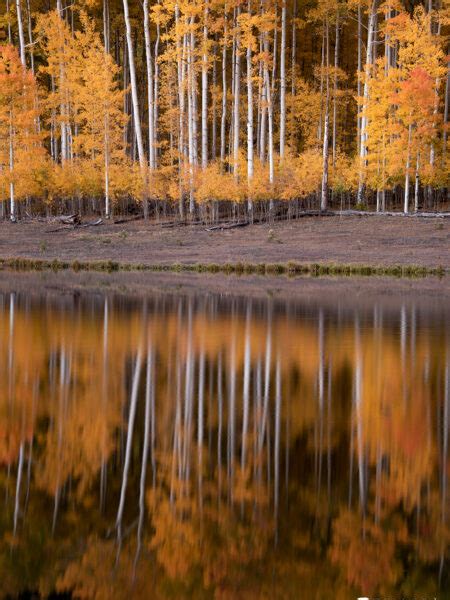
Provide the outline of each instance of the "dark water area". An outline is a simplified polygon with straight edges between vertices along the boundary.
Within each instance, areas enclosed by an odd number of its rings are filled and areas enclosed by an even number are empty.
[[[41,294],[36,290],[0,293],[0,598],[160,599],[171,598],[290,598],[334,600],[360,597],[450,599],[449,430],[450,306],[444,301],[429,308],[409,295],[407,303],[353,302],[237,297],[220,294],[151,294],[145,297],[111,293]]]

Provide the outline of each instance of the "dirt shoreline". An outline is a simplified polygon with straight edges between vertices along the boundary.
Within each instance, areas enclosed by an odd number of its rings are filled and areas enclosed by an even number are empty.
[[[401,219],[393,217],[373,217],[348,216],[331,218],[311,218],[295,221],[251,226],[223,231],[207,231],[203,225],[168,227],[159,224],[137,221],[119,224],[107,223],[97,227],[55,231],[55,224],[35,222],[0,223],[0,259],[24,259],[48,261],[112,261],[130,265],[144,264],[148,265],[237,264],[286,263],[294,261],[300,264],[361,264],[377,266],[414,265],[430,268],[442,267],[447,270],[450,266],[450,219]]]

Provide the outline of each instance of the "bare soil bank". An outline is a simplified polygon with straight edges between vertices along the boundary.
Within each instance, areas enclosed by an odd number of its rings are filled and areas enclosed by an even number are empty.
[[[98,227],[70,229],[54,232],[58,225],[38,222],[0,223],[0,258],[20,258],[69,261],[112,261],[124,263],[160,265],[206,263],[272,263],[294,261],[301,263],[335,263],[381,265],[418,265],[426,267],[450,267],[450,219],[422,219],[381,216],[377,217],[345,216],[347,217],[306,218],[295,221],[251,226],[221,231],[208,231],[201,225],[171,227],[140,221],[117,224],[107,223]]]

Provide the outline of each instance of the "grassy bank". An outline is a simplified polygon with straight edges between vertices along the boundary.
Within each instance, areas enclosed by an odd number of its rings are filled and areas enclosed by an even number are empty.
[[[112,261],[71,261],[18,258],[0,258],[0,269],[7,270],[27,271],[60,270],[111,272],[124,271],[216,273],[240,275],[247,275],[252,274],[265,275],[310,276],[314,277],[327,276],[368,276],[417,277],[433,276],[442,277],[448,273],[444,267],[429,267],[417,265],[394,265],[378,266],[362,264],[318,263],[301,263],[292,261],[284,263],[249,263],[243,262],[219,264],[215,263],[204,263],[188,264],[176,263],[168,265],[137,263],[138,264]]]

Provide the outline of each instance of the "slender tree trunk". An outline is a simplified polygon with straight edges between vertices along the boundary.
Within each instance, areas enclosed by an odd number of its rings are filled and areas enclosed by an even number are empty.
[[[358,204],[362,204],[364,200],[364,172],[366,164],[367,146],[367,125],[368,121],[366,111],[369,94],[369,86],[371,74],[371,69],[373,54],[373,50],[374,30],[376,18],[376,14],[377,0],[373,0],[371,4],[368,22],[366,54],[366,60],[364,72],[364,79],[363,102],[360,133],[359,154],[360,158],[359,177],[357,200]]]
[[[265,91],[267,102],[268,126],[268,148],[269,170],[269,184],[272,186],[274,182],[274,162],[273,123],[273,106],[271,90],[269,70],[267,62],[267,58],[269,55],[269,41],[267,32],[266,31],[264,41],[264,51],[266,55],[266,59],[264,63],[264,69]],[[271,199],[270,203],[270,207],[273,211],[273,199]]]
[[[152,364],[153,360],[153,354],[151,345],[149,344],[147,352],[146,384],[145,395],[144,426],[144,439],[143,443],[139,493],[139,510],[136,551],[133,570],[135,575],[135,573],[142,545],[142,541],[144,521],[145,505],[146,478],[151,426],[150,420],[151,416],[151,397],[153,382],[152,380],[153,372]]]
[[[105,185],[105,216],[108,220],[111,216],[110,195],[110,175],[109,171],[110,161],[109,134],[109,122],[108,115],[105,115],[104,122],[105,122],[104,129],[105,127],[104,138],[104,159],[105,177],[104,181]]]
[[[18,521],[20,510],[20,501],[21,489],[22,475],[24,460],[24,444],[22,441],[19,448],[19,457],[17,473],[16,488],[15,501],[14,516],[13,535],[15,536],[17,532]]]
[[[156,28],[157,32],[156,37],[154,55],[154,86],[153,101],[154,105],[153,116],[153,132],[154,154],[154,168],[157,168],[158,164],[158,150],[157,145],[159,140],[158,135],[159,102],[159,56],[160,34],[160,24],[158,20]]]
[[[204,16],[203,37],[202,68],[202,88],[201,127],[201,145],[202,169],[206,169],[208,162],[208,2],[205,0]]]
[[[410,152],[412,129],[412,125],[410,125],[408,132],[408,140],[407,157],[405,173],[404,196],[404,212],[406,215],[409,211],[409,207],[410,175]]]
[[[435,85],[435,99],[433,115],[434,119],[434,125],[436,125],[436,121],[439,110],[439,103],[440,99],[439,94],[440,82],[440,78],[436,76]],[[432,140],[430,147],[430,154],[429,163],[432,170],[435,165],[435,145]],[[439,36],[440,32],[441,24],[439,19],[435,31],[433,18],[430,22],[431,30],[431,34]],[[433,196],[433,188],[430,184],[427,189],[428,195],[428,202],[430,208],[432,206]],[[430,0],[429,4],[430,12],[432,9],[432,0]]]
[[[110,52],[110,23],[109,4],[109,0],[103,0],[103,36],[105,52],[108,53]]]
[[[35,74],[34,56],[34,52],[33,48],[34,44],[33,39],[33,30],[31,17],[30,0],[27,0],[26,4],[27,8],[27,16],[28,34],[28,38],[30,50],[29,49],[30,59],[30,65],[32,73]]]
[[[23,66],[26,67],[25,48],[25,42],[24,37],[22,17],[21,0],[16,0],[16,13],[18,25],[19,43],[20,59]]]
[[[286,124],[286,23],[287,17],[286,0],[283,0],[282,5],[281,28],[281,43],[280,66],[280,151],[280,160],[284,160],[285,150]]]
[[[281,414],[281,360],[278,355],[276,362],[275,389],[275,429],[274,452],[274,517],[276,530],[275,535],[276,542],[278,542],[278,524],[279,502],[279,480],[280,458],[280,446]]]
[[[140,170],[145,183],[144,198],[144,216],[148,219],[148,184],[147,177],[145,173],[146,169],[146,165],[143,142],[140,116],[138,92],[135,65],[131,25],[129,13],[129,9],[128,0],[123,0],[124,14],[126,29],[126,34],[128,53],[128,58],[130,77],[133,115],[134,129],[136,140]]]
[[[419,198],[420,178],[419,174],[420,164],[420,155],[418,151],[417,153],[416,161],[415,180],[415,189],[414,208],[415,212],[418,212],[419,204]]]
[[[362,15],[361,0],[358,0],[358,15],[357,34],[358,38],[357,51],[357,68],[358,72],[357,83],[357,95],[360,99],[362,90],[361,85],[362,61]],[[357,152],[359,156],[361,149],[360,145],[361,139],[361,122],[360,109],[358,105],[357,122]]]
[[[144,27],[145,47],[147,78],[147,91],[148,113],[148,134],[149,156],[149,165],[151,170],[155,169],[155,152],[154,129],[154,99],[153,95],[154,89],[153,73],[151,49],[151,45],[149,19],[149,13],[148,0],[144,0],[143,4],[144,16]]]
[[[247,68],[247,172],[248,186],[250,188],[253,177],[254,169],[254,150],[253,139],[254,135],[253,130],[253,122],[254,118],[253,113],[253,97],[252,66],[252,54],[251,41],[249,38],[246,52]],[[253,219],[253,203],[250,190],[249,189],[248,206],[248,210],[251,222]],[[251,16],[251,0],[248,0],[248,12]]]
[[[11,20],[10,5],[9,0],[6,0],[6,6],[7,20],[8,38],[8,42],[11,46],[12,42],[12,35]]]
[[[449,104],[450,102],[450,58],[448,58],[447,63],[447,73],[445,90],[444,109],[444,117],[443,140],[443,163],[445,166],[446,155],[447,151],[448,127]],[[449,46],[447,55],[450,56],[450,48]]]
[[[319,144],[323,138],[323,119],[324,117],[323,112],[324,82],[325,60],[325,47],[326,43],[325,36],[325,27],[322,27],[322,35],[321,56],[320,79],[319,98],[320,96],[320,106],[319,119],[317,131],[317,140]]]
[[[221,126],[220,136],[221,140],[221,147],[220,152],[221,164],[223,165],[225,160],[226,140],[226,120],[227,98],[227,73],[226,68],[227,46],[227,6],[225,2],[224,9],[224,30],[222,54],[222,103]]]
[[[196,133],[195,86],[195,82],[194,47],[194,35],[193,31],[194,23],[194,17],[190,17],[190,24],[191,32],[187,36],[187,55],[188,59],[187,64],[188,74],[188,139],[189,161],[189,184],[190,188],[189,199],[189,212],[192,219],[195,208],[193,181],[197,155],[196,148]]]
[[[251,305],[249,302],[247,309],[245,336],[244,361],[243,388],[243,411],[242,432],[241,455],[241,470],[243,474],[245,472],[246,464],[247,438],[248,431],[249,411],[250,378],[251,362],[251,338],[250,333],[251,311]]]
[[[213,59],[212,72],[212,140],[211,157],[214,162],[217,157],[217,38],[215,38],[213,46]]]
[[[184,131],[185,105],[185,69],[184,62],[185,50],[184,40],[181,44],[179,7],[177,2],[175,6],[176,49],[177,51],[177,68],[178,84],[179,138],[179,166],[180,188],[179,209],[180,219],[184,220],[184,199],[182,186],[181,184],[184,173],[185,155]],[[183,40],[186,38],[183,35]]]
[[[450,102],[450,59],[448,59],[447,66],[447,77],[445,81],[445,88],[444,111],[444,128],[443,143],[442,156],[443,164],[445,164],[445,159],[447,155],[447,143],[448,133],[447,129],[448,123],[448,106]],[[448,56],[450,56],[450,47],[448,50]]]
[[[14,139],[13,116],[13,110],[11,107],[10,111],[9,136],[9,169],[11,178],[9,187],[10,191],[10,219],[12,222],[16,222],[16,211],[15,192],[15,188],[13,179],[14,165]]]
[[[335,37],[334,73],[333,96],[333,122],[332,145],[332,160],[333,168],[335,167],[336,159],[337,137],[337,103],[338,81],[339,52],[340,28],[339,12],[337,10],[336,14]]]
[[[118,548],[117,559],[119,555],[122,538],[122,523],[128,477],[129,470],[131,459],[131,455],[133,435],[137,404],[142,361],[142,351],[140,347],[137,354],[132,386],[128,422],[126,448],[125,453],[125,459],[123,467],[122,481],[119,504],[116,519],[116,527],[119,547]]]
[[[329,73],[329,22],[327,16],[325,25],[326,31],[326,90],[325,117],[324,126],[323,149],[323,168],[321,192],[321,211],[326,211],[328,207],[328,179],[329,157],[329,103],[330,96]]]
[[[296,47],[297,43],[296,38],[297,24],[296,26],[297,12],[297,0],[294,0],[293,6],[292,21],[292,32],[291,55],[291,93],[293,97],[296,92]]]
[[[239,175],[239,158],[240,126],[240,79],[241,75],[240,50],[240,33],[238,29],[236,29],[235,38],[235,56],[234,91],[233,125],[233,169],[234,177],[237,179]],[[238,21],[240,13],[240,5],[236,9],[235,27],[238,28]]]

